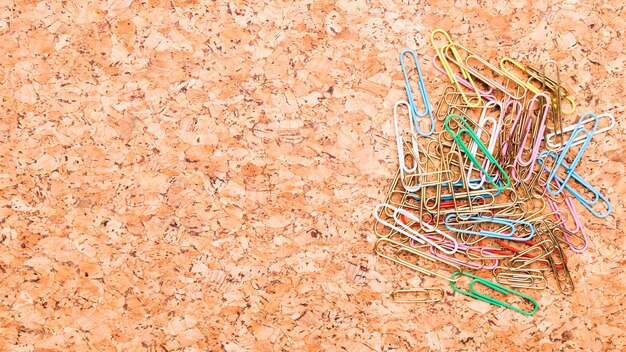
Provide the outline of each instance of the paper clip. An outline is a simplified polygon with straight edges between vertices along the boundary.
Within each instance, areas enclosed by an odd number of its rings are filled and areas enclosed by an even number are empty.
[[[442,73],[447,74],[447,73],[443,66],[438,64],[437,61],[441,62],[438,55],[436,54],[432,58],[432,63],[435,68]],[[490,97],[489,101],[490,100],[495,100],[495,98],[491,95],[493,91],[493,87],[489,86],[488,85],[488,89],[483,91],[483,90],[478,89],[479,94],[484,97]],[[470,83],[470,82],[459,76],[455,74],[454,77],[460,84],[469,89],[474,89]],[[459,98],[461,93],[456,93],[459,94]]]
[[[537,289],[543,289],[547,287],[548,282],[541,270],[533,269],[519,269],[498,267],[492,270],[497,282],[514,288]]]
[[[545,239],[535,243],[530,241],[520,242],[531,247],[521,250],[512,246],[500,239],[497,239],[498,243],[503,247],[511,250],[516,253],[513,257],[509,258],[507,268],[518,270],[529,269],[532,264],[537,263],[542,263],[547,265],[545,267],[537,270],[546,270],[550,268],[549,256],[555,248],[554,243],[552,239]]]
[[[418,134],[422,136],[429,136],[434,132],[435,124],[434,119],[428,98],[422,74],[416,53],[413,50],[407,49],[400,53],[400,62],[405,82],[405,88],[407,96],[407,99],[414,122],[414,126]],[[404,54],[411,54],[414,59],[418,75],[418,85],[421,95],[422,101],[426,110],[423,112],[418,111],[415,102],[404,60]],[[424,133],[418,128],[419,124],[415,117],[423,118],[427,116],[430,118],[430,128],[428,132]]]
[[[400,303],[421,303],[438,302],[444,299],[444,290],[440,288],[416,288],[414,289],[410,289],[396,290],[391,293],[392,298],[395,302]],[[437,291],[437,296],[432,294]],[[400,298],[403,296],[409,296],[406,298]],[[424,294],[421,296],[418,294]]]
[[[582,222],[579,217],[576,209],[573,203],[572,198],[563,193],[562,192],[563,202],[566,204],[567,210],[571,215],[575,225],[575,229],[571,229],[567,223],[565,213],[566,212],[561,210],[558,203],[551,197],[546,197],[547,202],[554,213],[553,215],[559,224],[564,237],[571,250],[575,252],[580,253],[586,250],[588,245],[588,237],[584,229]],[[582,235],[583,245],[580,247],[576,247],[570,240],[570,234],[574,234],[578,232]]]
[[[570,165],[562,161],[561,166],[565,168],[569,176],[582,186],[589,192],[594,195],[594,199],[587,199],[570,185],[569,183],[566,184],[560,177],[556,176],[552,179],[558,181],[553,183],[557,184],[559,189],[566,189],[573,196],[594,215],[599,218],[606,218],[612,212],[612,206],[608,199],[591,185],[581,176],[572,169]],[[606,206],[606,211],[602,213],[597,212],[592,206],[596,204],[601,200]],[[545,156],[549,156],[553,158],[557,158],[554,152],[549,152],[545,151],[540,154],[539,162],[541,163]],[[545,185],[547,190],[549,185]]]
[[[466,272],[459,271],[454,273],[453,273],[450,279],[450,286],[456,291],[467,296],[486,302],[499,307],[504,307],[525,315],[530,316],[536,313],[539,307],[537,302],[533,298],[514,290]],[[532,303],[533,309],[529,311],[524,310],[481,293],[474,288],[475,283],[481,284],[505,295],[512,294],[523,298]],[[454,279],[461,276],[461,275],[473,278],[469,285],[469,291],[459,289],[456,285]]]
[[[557,152],[561,150],[564,146],[553,142],[553,139],[558,135],[574,131],[578,125],[578,124],[563,128],[561,133],[555,132],[550,133],[546,135],[546,143],[549,148]],[[616,121],[613,115],[609,113],[605,113],[597,115],[598,120],[598,124],[600,124],[599,120],[603,118],[610,120],[610,124],[606,127],[600,128],[595,131],[594,136],[605,132],[611,129],[615,126]],[[576,138],[571,145],[572,147],[583,144],[586,136],[583,135]],[[594,122],[595,118],[593,116],[583,120],[581,126],[583,126],[590,122]]]
[[[542,93],[539,93],[534,95],[529,104],[528,111],[528,118],[526,122],[524,137],[522,139],[518,147],[518,151],[515,157],[512,170],[511,175],[516,181],[522,181],[527,182],[531,179],[533,167],[539,154],[545,127],[545,123],[549,109],[549,97]],[[530,117],[539,98],[543,98],[545,101],[543,112],[541,113],[539,118],[535,120],[534,133],[531,133],[531,129],[533,121]],[[528,160],[523,160],[523,156],[529,135],[535,138],[530,148],[531,154]],[[517,175],[516,168],[517,164],[523,167],[530,167],[525,177],[521,178]]]
[[[427,275],[431,275],[439,277],[449,281],[453,279],[443,274],[429,270],[407,260],[409,255],[418,258],[426,259],[431,262],[438,262],[443,263],[457,270],[461,270],[459,266],[455,264],[434,256],[429,253],[424,252],[388,238],[379,238],[376,242],[374,247],[376,254],[384,258]],[[382,247],[390,246],[394,248],[393,256]],[[403,253],[406,257],[401,257]]]
[[[503,57],[500,62],[500,68],[509,75],[515,77],[517,82],[522,82],[526,88],[534,94],[540,93],[542,90],[530,82],[535,81],[555,93],[555,100],[558,100],[559,102],[555,110],[560,110],[564,113],[569,114],[573,113],[575,109],[575,103],[568,94],[566,89],[560,84],[560,75],[557,66],[557,82],[546,76],[544,72],[538,70],[530,66],[526,67],[517,61],[512,59],[509,57]],[[505,67],[507,62],[509,63],[526,74],[529,77],[527,82],[525,82]],[[562,110],[560,100],[562,99],[568,101],[571,105],[570,110]],[[544,64],[543,71],[545,71],[545,66],[549,63],[557,64],[551,60]]]
[[[556,88],[552,90],[554,94],[553,96],[552,103],[553,107],[552,112],[552,119],[553,127],[555,132],[561,132],[560,136],[560,144],[563,145],[564,143],[562,132],[563,124],[562,113],[563,115],[562,103],[562,99],[560,74],[560,70],[558,64],[553,60],[548,60],[542,67],[543,75],[542,86],[545,87],[547,86],[547,82],[546,67],[551,64],[555,67],[557,79],[557,83]],[[572,109],[576,108],[572,100]]]
[[[450,214],[445,219],[444,223],[447,229],[451,231],[472,235],[489,237],[506,239],[516,241],[528,241],[535,235],[535,229],[533,225],[527,221],[481,216],[471,216],[465,220],[468,223],[488,223],[502,225],[501,229],[508,228],[511,230],[505,233],[495,231],[483,230],[475,231],[451,226],[450,222],[450,218],[459,219],[459,214]],[[525,237],[515,236],[516,229],[516,225],[526,226],[529,230],[529,234]]]
[[[541,71],[531,66],[527,66],[526,72],[532,77],[529,79],[529,83],[534,80],[541,84],[541,86],[550,89],[554,94],[554,98],[557,99],[567,101],[570,105],[570,109],[566,110],[562,108],[563,103],[559,102],[559,108],[562,113],[569,114],[574,113],[576,105],[572,98],[570,97],[567,89],[561,84],[560,77],[560,71],[556,62],[552,60],[550,60],[544,64]],[[551,64],[555,65],[557,74],[557,79],[556,81],[545,74],[545,68],[547,64]]]
[[[510,180],[507,174],[494,157],[475,134],[465,120],[461,116],[454,114],[450,114],[444,122],[444,127],[456,142],[466,154],[470,160],[482,173],[485,177],[492,185],[495,189],[502,190],[510,186]],[[484,169],[482,165],[475,157],[464,143],[461,137],[461,133],[466,133],[482,152],[487,159],[500,171],[500,174],[506,181],[504,185],[496,183],[495,178]],[[454,118],[458,119],[464,127],[457,133],[453,132],[450,126],[450,120]]]
[[[535,86],[529,83],[525,82],[520,78],[516,76],[513,72],[509,71],[505,66],[506,63],[510,63],[516,68],[517,68],[527,74],[526,68],[520,63],[508,57],[505,57],[500,60],[500,67],[502,71],[506,73],[510,76],[515,77],[517,81],[522,83],[526,88],[528,90],[534,94],[538,94],[542,92]]]
[[[495,88],[514,99],[522,99],[526,94],[526,86],[523,81],[519,80],[517,77],[509,75],[463,46],[456,43],[452,43],[445,46],[440,50],[446,55],[446,59],[451,61],[467,71],[485,84]],[[493,79],[491,79],[480,73],[478,69],[470,64],[470,60],[474,60],[485,68],[493,72],[495,77],[501,77],[505,79],[504,83],[497,82]],[[456,59],[460,56],[458,53],[459,51],[467,53],[467,55],[464,61],[459,61]],[[517,90],[509,88],[509,81],[513,81],[517,84],[518,88]],[[454,49],[457,54],[451,57],[447,54],[450,49]]]
[[[394,220],[404,228],[407,232],[424,240],[421,243],[427,242],[432,246],[442,251],[447,254],[452,254],[458,250],[458,244],[457,239],[442,231],[441,231],[417,218],[411,213],[403,209],[396,209],[394,215]],[[428,231],[436,233],[442,236],[448,240],[452,243],[452,248],[446,249],[437,243],[432,240],[430,236],[427,236],[420,234],[402,221],[398,217],[399,214],[415,223],[419,223],[422,227],[427,229]],[[414,239],[416,239],[408,234],[406,235]]]
[[[486,258],[474,259],[470,258],[467,251],[470,247],[466,245],[459,245],[459,250],[454,254],[458,255],[462,253],[465,258],[461,259],[451,256],[439,253],[434,247],[430,246],[430,252],[434,255],[438,257],[457,264],[460,266],[463,266],[478,270],[480,269],[491,270],[498,266],[498,259]],[[483,261],[490,260],[494,262],[492,265],[486,265]],[[443,243],[443,247],[450,245],[449,243]]]
[[[553,242],[554,250],[552,250],[548,258],[555,277],[557,281],[557,285],[561,293],[568,295],[574,292],[574,284],[571,276],[566,264],[566,256],[556,240],[554,235],[547,224],[545,227],[546,231],[541,231],[541,236],[551,240]]]
[[[448,44],[452,44],[453,42],[448,33],[442,29],[436,29],[431,32],[430,39],[439,59],[449,78],[451,83],[455,85],[463,100],[469,107],[478,107],[482,102],[480,92],[468,72],[464,68],[460,67],[461,74],[467,81],[472,88],[471,88],[475,94],[476,100],[475,104],[471,103],[464,91],[461,84],[460,84],[445,57],[444,57],[442,49],[435,44],[435,35],[438,33],[443,35]],[[458,62],[462,60],[455,48],[452,48],[452,53]]]
[[[557,195],[563,190],[573,173],[596,130],[598,122],[598,116],[590,112],[589,112],[582,115],[575,127],[574,131],[560,153],[553,167],[548,176],[546,183],[546,189],[550,194]],[[568,152],[574,142],[578,137],[578,133],[585,133],[585,137],[579,150],[567,170],[565,177],[559,181],[561,183],[557,190],[551,189],[552,181],[556,176],[557,170],[561,167]],[[586,116],[591,115],[595,122],[594,123],[591,131],[581,127]]]
[[[503,247],[487,246],[469,246],[466,251],[468,258],[473,259],[504,259],[509,258],[516,253]],[[477,254],[473,254],[473,252],[477,252]]]
[[[486,124],[490,122],[492,125],[492,130],[489,134],[489,141],[487,147],[488,153],[493,153],[497,143],[501,126],[502,128],[501,118],[496,119],[486,115],[488,108],[497,107],[501,110],[501,106],[499,102],[489,101],[486,105],[482,112],[477,125],[477,129],[475,133],[478,139],[481,139],[482,132],[486,130]],[[475,164],[470,164],[467,173],[467,177],[468,181],[467,186],[471,189],[478,189],[483,185],[486,179],[485,175],[483,173],[481,176],[478,183],[473,182],[470,179]],[[478,146],[477,144],[473,143],[470,148],[470,152],[473,156],[477,152]],[[490,164],[489,160],[484,160],[482,165],[484,169],[489,169]]]
[[[405,184],[405,174],[415,172],[420,166],[418,160],[411,156],[412,165],[410,167],[406,165],[407,154],[404,149],[404,141],[401,134],[398,119],[398,107],[401,105],[405,105],[408,109],[410,115],[411,115],[409,102],[404,101],[398,101],[394,106],[394,118],[398,156],[400,173],[401,180],[407,190],[411,192],[419,189],[419,186],[409,186]],[[419,152],[416,150],[417,146],[417,139],[411,132],[412,145],[413,147],[412,154],[419,158]],[[416,129],[413,118],[410,116],[409,120],[411,131]]]
[[[450,250],[442,247],[428,237],[421,234],[414,230],[399,219],[397,214],[400,214],[415,222],[421,222],[421,220],[416,217],[411,213],[403,209],[396,208],[388,204],[382,203],[377,206],[374,213],[377,221],[410,238],[420,243],[427,243],[438,248],[447,254],[452,254],[457,250],[458,244],[455,238],[446,233],[436,229],[426,224],[426,226],[429,226],[433,232],[435,232],[456,244],[456,246]],[[394,211],[394,217],[395,223],[400,225],[400,228],[379,217],[379,210],[384,207]]]

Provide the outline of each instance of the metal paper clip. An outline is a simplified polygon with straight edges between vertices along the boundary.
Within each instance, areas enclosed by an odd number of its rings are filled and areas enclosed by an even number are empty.
[[[563,251],[555,239],[551,231],[548,229],[542,232],[542,236],[548,237],[553,241],[554,249],[548,258],[557,281],[557,285],[561,293],[568,295],[574,292],[574,284],[566,264],[566,258]]]
[[[478,89],[479,94],[484,97],[491,101],[495,100],[495,96],[491,95],[493,91],[493,87],[489,86],[487,90],[482,90]],[[441,62],[438,55],[436,53],[433,57],[432,62],[433,66],[439,71],[447,75],[447,73],[443,66],[438,64],[437,61]],[[474,89],[470,82],[459,76],[455,74],[454,78],[463,86],[469,89]],[[456,93],[460,99],[461,97],[461,93]]]
[[[478,107],[482,102],[480,92],[476,86],[468,72],[461,67],[460,70],[462,75],[467,81],[472,88],[473,93],[475,93],[475,102],[473,103],[468,98],[452,69],[443,54],[442,49],[437,46],[435,42],[435,35],[439,34],[443,35],[448,44],[454,43],[453,42],[448,33],[441,29],[435,29],[430,36],[430,41],[436,52],[452,84],[455,85],[463,100],[469,107]],[[461,58],[454,48],[452,48],[452,55],[460,62]]]
[[[374,213],[377,221],[402,234],[420,243],[427,243],[440,249],[447,254],[451,254],[455,252],[458,247],[458,242],[456,247],[450,250],[440,247],[437,243],[431,240],[430,238],[423,235],[414,230],[399,219],[397,215],[401,214],[406,217],[415,222],[420,222],[422,221],[409,212],[403,209],[396,208],[388,204],[382,203],[377,206]],[[394,225],[379,217],[379,210],[384,207],[394,211],[394,215],[393,217],[395,224]],[[448,234],[433,228],[432,229],[433,231],[447,239],[455,243],[456,243],[456,239]],[[396,224],[400,225],[400,227],[396,226]]]
[[[588,245],[588,238],[573,202],[572,198],[564,194],[560,194],[563,198],[563,203],[565,203],[567,211],[571,216],[576,228],[571,229],[567,223],[567,218],[565,210],[559,213],[560,208],[558,203],[551,197],[547,197],[547,203],[554,212],[554,217],[557,221],[559,225],[564,231],[562,231],[566,241],[567,241],[569,246],[572,251],[580,253],[586,250]],[[573,244],[570,241],[569,235],[577,233],[577,232],[581,232],[583,243],[582,247],[577,247]]]
[[[510,76],[515,77],[517,81],[522,83],[525,87],[529,91],[534,94],[538,94],[542,92],[538,88],[531,84],[523,81],[522,79],[518,77],[512,72],[505,67],[507,62],[508,63],[512,64],[514,68],[516,68],[522,71],[527,74],[526,68],[520,63],[508,57],[505,57],[500,60],[500,66],[501,70]]]
[[[412,289],[394,290],[391,294],[393,300],[398,303],[425,303],[438,302],[443,300],[445,294],[443,289],[439,288],[416,288]]]
[[[560,103],[560,111],[565,114],[572,114],[575,110],[576,104],[570,96],[568,90],[561,84],[560,77],[560,71],[556,62],[552,60],[550,60],[544,64],[541,71],[528,65],[526,72],[531,76],[529,82],[535,81],[541,84],[541,86],[546,88],[553,92],[556,99],[567,101],[570,105],[570,108],[566,110],[562,107],[563,103]],[[545,69],[548,64],[552,64],[556,67],[557,79],[556,81],[545,74]]]
[[[542,289],[547,288],[548,282],[543,273],[543,271],[534,269],[515,269],[498,267],[492,270],[497,281],[496,282],[516,288],[535,289]]]
[[[411,131],[417,130],[410,112],[411,109],[409,104],[405,101],[398,101],[394,106],[394,118],[397,147],[401,179],[407,191],[413,192],[420,188],[417,186],[411,186],[404,184],[406,173],[412,173],[418,170],[420,166],[419,161],[415,159],[412,155],[418,156],[420,154],[415,149],[412,154],[407,154],[404,149],[404,140],[400,131],[398,119],[398,107],[401,105],[405,105],[409,112],[409,118],[411,129]],[[418,144],[415,135],[411,134],[412,147],[416,149]],[[409,168],[406,163],[407,155],[409,155],[412,164]]]
[[[515,77],[509,75],[461,45],[456,43],[452,43],[445,46],[441,49],[447,60],[453,62],[487,85],[491,86],[514,99],[520,99],[524,97],[527,91],[524,82]],[[492,78],[486,77],[483,73],[479,72],[478,65],[482,65],[483,70],[486,69],[492,72],[494,77],[504,78],[504,82],[497,82]],[[458,61],[457,58],[460,57],[459,52],[465,52],[466,56],[464,61]],[[517,85],[515,88],[509,88],[509,82],[513,81]],[[457,54],[453,56],[448,55],[452,48]]]
[[[560,82],[560,75],[557,64],[552,60],[545,63],[541,71],[529,66],[527,67],[516,61],[508,57],[504,57],[500,62],[500,68],[505,72],[511,76],[515,76],[518,82],[523,82],[526,88],[534,94],[542,92],[542,89],[532,84],[533,81],[539,83],[541,88],[545,88],[554,93],[555,97],[559,102],[553,111],[562,111],[563,113],[570,114],[574,112],[575,108],[575,102],[569,97],[567,89],[562,86]],[[549,64],[554,64],[557,68],[557,81],[550,78],[545,75],[545,67]],[[527,81],[525,82],[505,67],[507,63],[512,64],[514,68],[516,68],[525,73],[528,77]],[[562,110],[560,100],[562,99],[567,100],[571,105],[570,110]]]
[[[414,263],[408,261],[410,255],[416,259],[424,259],[434,263],[440,262],[457,270],[461,270],[457,265],[436,257],[428,253],[420,251],[388,238],[379,238],[375,244],[375,251],[379,256],[392,261],[409,268],[425,274],[439,277],[449,281],[453,280],[450,277],[440,273],[432,271]],[[389,247],[394,249],[393,254],[389,254]]]

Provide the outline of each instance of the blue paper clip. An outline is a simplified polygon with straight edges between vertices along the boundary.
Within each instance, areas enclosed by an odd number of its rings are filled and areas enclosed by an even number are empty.
[[[583,114],[577,123],[572,134],[563,148],[557,159],[553,168],[550,172],[546,182],[546,191],[553,195],[559,195],[565,187],[572,175],[583,154],[596,131],[598,123],[598,116],[591,112]],[[557,171],[562,165],[567,154],[572,145],[577,140],[578,133],[585,133],[585,136],[579,151],[574,158],[569,168],[566,168],[566,176],[560,181],[560,185],[556,191],[551,188],[552,181],[556,176]],[[591,131],[581,127],[585,119],[589,114],[594,122],[593,127]]]
[[[434,131],[435,125],[434,120],[423,80],[421,71],[416,53],[413,50],[407,49],[400,53],[400,62],[405,82],[405,88],[407,96],[407,100],[410,107],[411,114],[414,121],[414,126],[418,134],[422,136],[430,136]],[[412,55],[415,62],[418,75],[418,84],[424,106],[426,111],[421,114],[417,109],[411,88],[408,75],[404,61],[404,56],[407,52]],[[420,131],[418,122],[416,117],[422,118],[428,116],[430,120],[430,129],[428,132],[424,133]]]
[[[535,228],[530,222],[519,220],[481,216],[471,216],[466,220],[471,221],[477,221],[488,222],[507,226],[511,230],[507,233],[502,233],[485,230],[476,231],[463,229],[454,227],[449,224],[449,220],[454,217],[454,218],[458,217],[458,214],[450,214],[445,218],[444,223],[448,230],[465,234],[506,239],[516,241],[526,241],[531,239],[535,233]],[[516,225],[521,225],[526,226],[530,229],[530,233],[525,237],[514,237],[516,229]]]
[[[569,184],[565,184],[564,188],[586,208],[595,216],[599,218],[606,218],[612,212],[612,206],[608,199],[603,195],[581,176],[574,171],[571,166],[562,161],[561,166],[565,168],[571,174],[571,178],[573,179],[584,187],[594,195],[594,199],[592,200],[587,199],[577,191]],[[606,204],[607,209],[605,213],[598,213],[592,206],[596,204],[601,200]],[[543,151],[538,160],[542,166],[546,155],[556,159],[556,155],[554,152]],[[556,176],[553,178],[563,187],[563,181],[560,177]],[[551,171],[547,166],[546,171]]]

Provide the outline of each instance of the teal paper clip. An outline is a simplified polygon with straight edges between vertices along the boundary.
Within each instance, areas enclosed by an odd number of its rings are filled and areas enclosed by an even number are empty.
[[[453,273],[450,279],[450,286],[456,291],[467,296],[486,302],[499,307],[504,307],[525,315],[530,316],[537,312],[539,307],[537,301],[530,297],[519,292],[482,278],[466,272],[456,271],[458,272]],[[475,283],[479,283],[487,287],[506,295],[510,293],[523,298],[529,301],[533,304],[533,309],[530,311],[526,311],[481,293],[475,290],[474,285]],[[454,280],[458,275],[463,275],[472,278],[472,280],[469,285],[469,292],[458,288],[455,284],[458,279]]]
[[[468,157],[475,167],[477,167],[494,188],[501,191],[510,186],[510,179],[502,167],[476,135],[472,129],[462,117],[456,114],[451,114],[444,120],[444,127],[463,151]],[[487,172],[465,144],[461,137],[462,132],[468,134],[472,140],[478,147],[489,161],[497,168],[501,176],[507,182],[496,182],[496,178],[491,175]],[[452,118],[456,118],[463,127],[456,133],[450,128],[449,123]]]

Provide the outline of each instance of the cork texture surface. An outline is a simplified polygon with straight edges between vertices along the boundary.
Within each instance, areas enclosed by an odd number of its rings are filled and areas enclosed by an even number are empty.
[[[626,348],[626,310],[625,161],[624,113],[626,16],[623,1],[455,1],[304,1],[292,2],[148,0],[68,1],[0,0],[0,351],[92,350],[97,351],[302,351],[511,350],[553,350],[618,351]],[[561,64],[562,80],[577,103],[577,115],[588,111],[613,113],[617,126],[592,142],[578,170],[610,199],[614,212],[602,220],[579,208],[591,242],[585,254],[568,253],[576,292],[564,297],[554,287],[533,293],[541,308],[532,318],[456,295],[444,282],[421,276],[375,256],[372,209],[383,199],[397,167],[392,107],[405,93],[397,54],[406,47],[417,51],[432,104],[438,101],[445,78],[428,63],[434,52],[427,39],[433,28],[447,29],[456,41],[494,62],[503,56],[538,64],[552,58]],[[389,296],[391,290],[430,284],[442,286],[447,294],[442,302],[427,305],[397,304]]]

